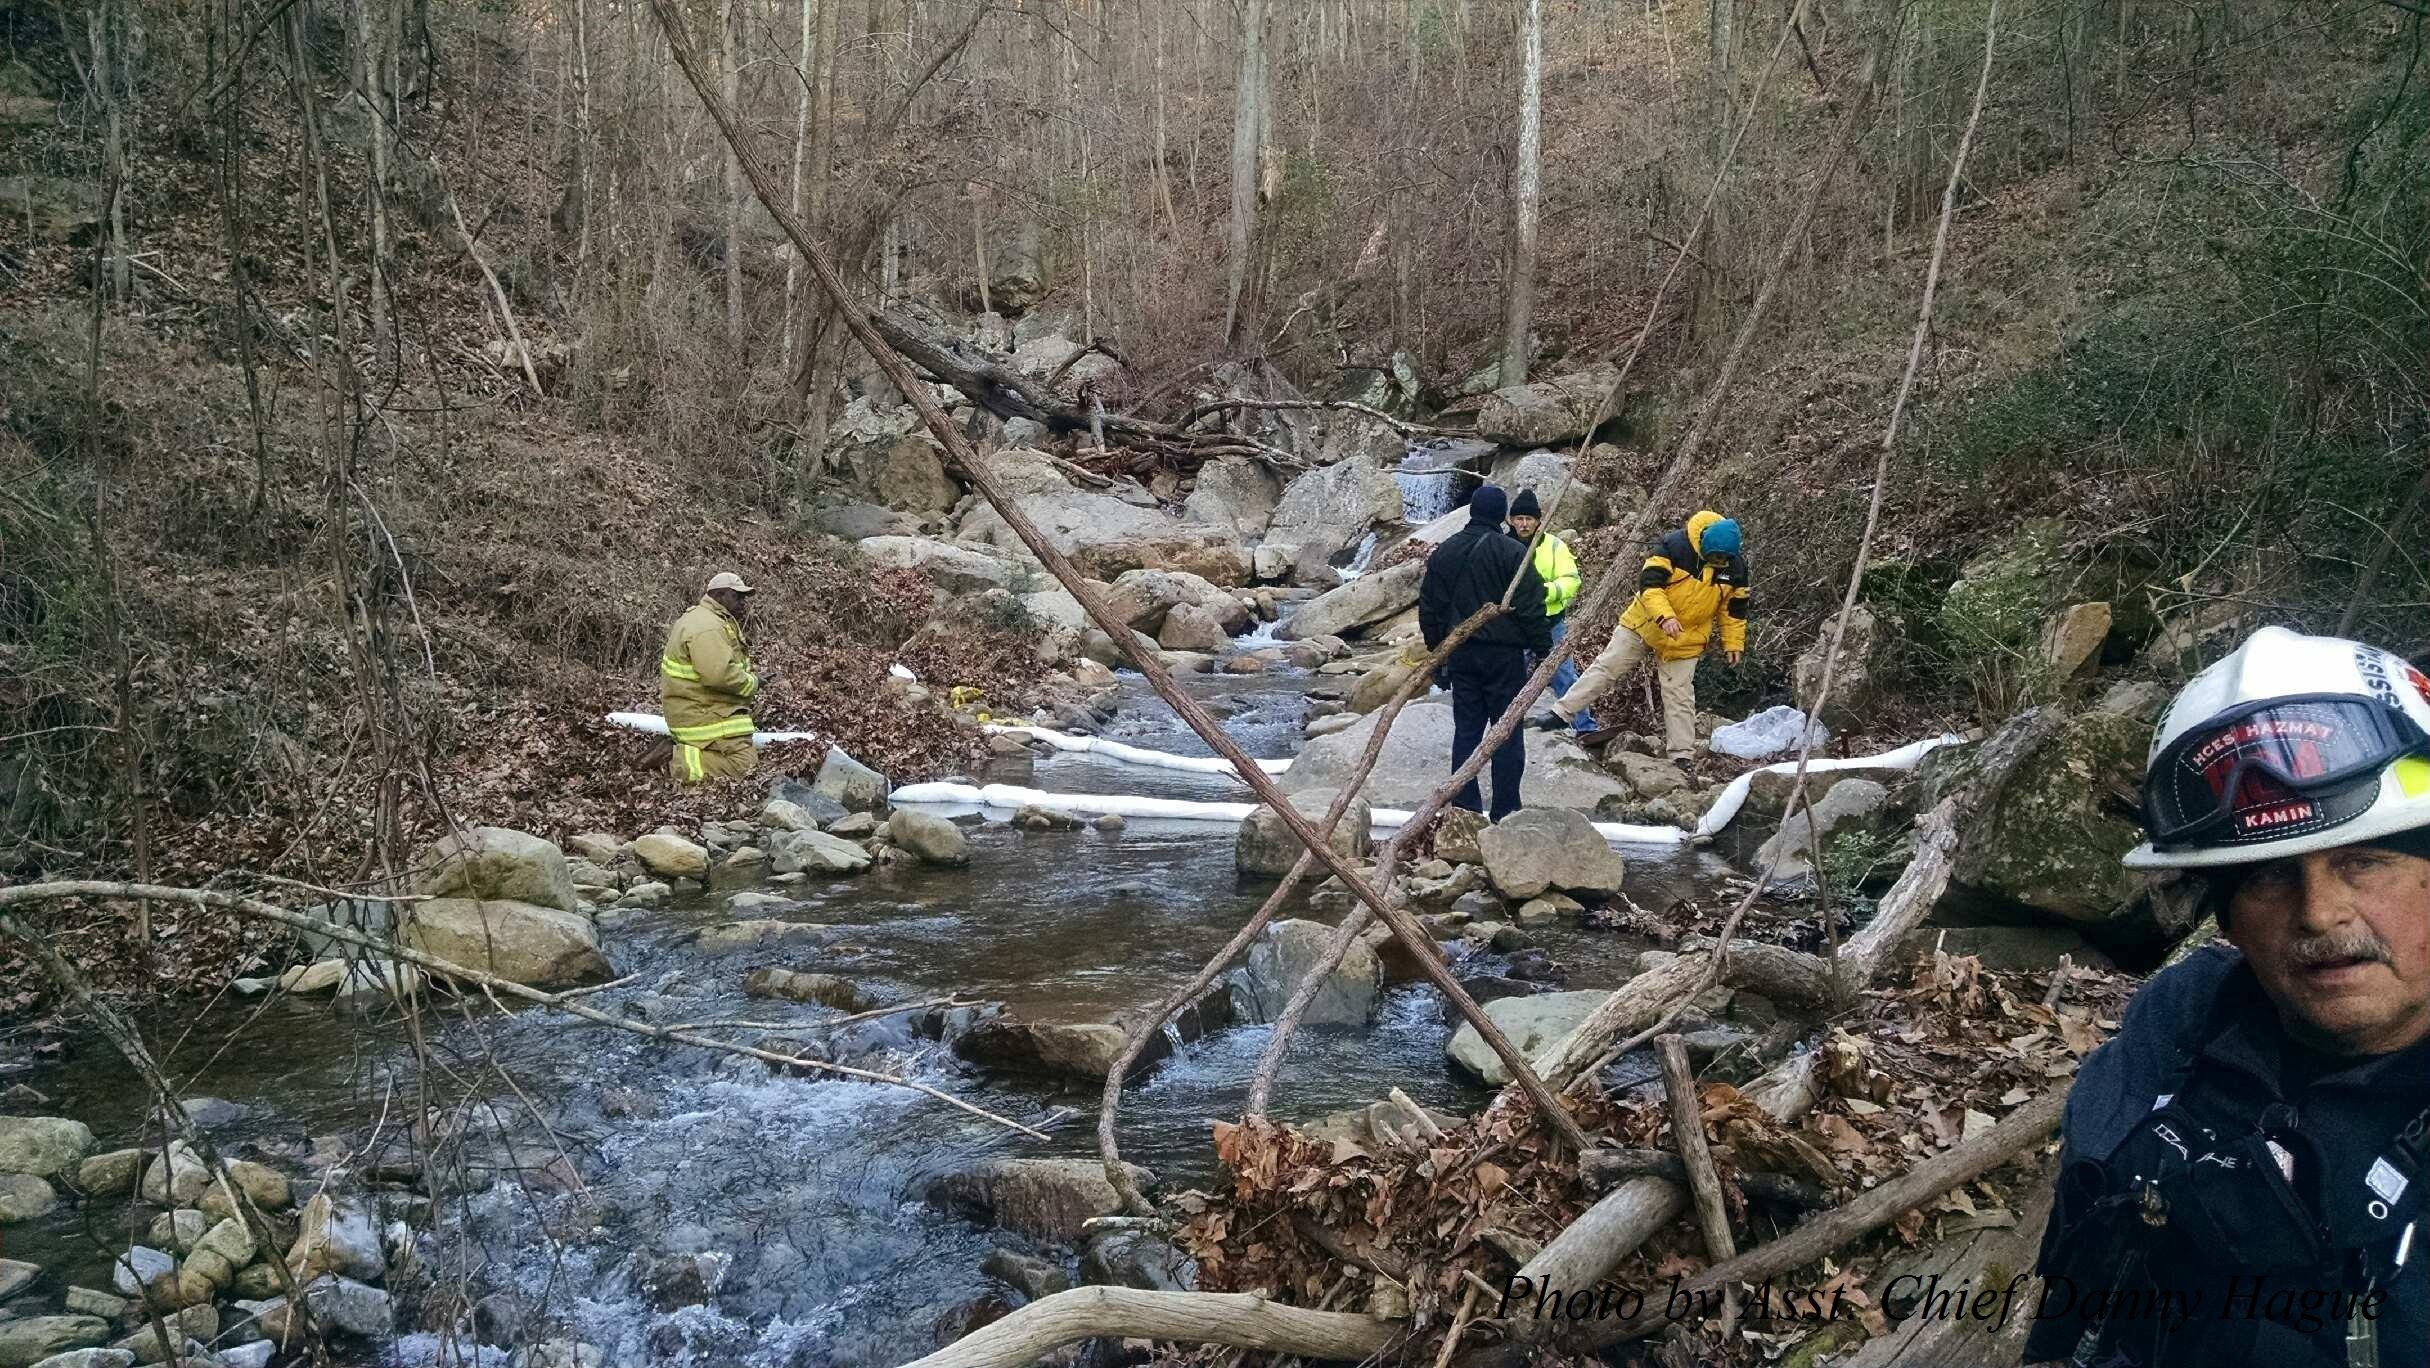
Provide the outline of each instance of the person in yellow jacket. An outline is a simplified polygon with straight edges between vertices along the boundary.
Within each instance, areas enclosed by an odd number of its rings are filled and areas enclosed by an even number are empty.
[[[674,745],[670,773],[683,784],[749,776],[755,768],[756,756],[750,739],[755,727],[748,704],[766,681],[752,669],[743,629],[752,588],[734,572],[721,572],[710,580],[700,600],[684,612],[668,630],[660,665],[662,708]]]
[[[1579,593],[1582,581],[1576,559],[1570,547],[1559,537],[1548,531],[1537,537],[1543,513],[1533,489],[1522,489],[1512,501],[1508,521],[1510,533],[1523,543],[1535,538],[1532,566],[1545,587],[1545,611],[1551,625],[1553,647],[1557,649],[1566,636],[1566,611]],[[1566,657],[1556,669],[1550,686],[1556,696],[1571,687],[1580,675],[1576,659]],[[1582,710],[1571,720],[1574,730],[1581,736],[1597,728],[1591,713]]]
[[[1692,757],[1696,743],[1694,671],[1718,624],[1723,652],[1733,665],[1743,657],[1750,600],[1749,581],[1739,525],[1715,511],[1703,509],[1690,517],[1684,528],[1665,534],[1640,571],[1640,590],[1622,616],[1609,644],[1554,703],[1552,715],[1536,722],[1540,730],[1557,730],[1614,684],[1651,659],[1661,688],[1665,747],[1674,760]]]

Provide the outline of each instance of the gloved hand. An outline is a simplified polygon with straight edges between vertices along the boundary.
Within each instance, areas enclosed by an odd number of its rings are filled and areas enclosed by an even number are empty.
[[[1530,720],[1529,727],[1535,731],[1552,732],[1567,729],[1572,724],[1567,720],[1562,718],[1556,713],[1548,712]]]

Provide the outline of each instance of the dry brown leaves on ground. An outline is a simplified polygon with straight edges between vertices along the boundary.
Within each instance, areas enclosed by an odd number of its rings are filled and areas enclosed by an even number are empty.
[[[1499,1292],[1522,1263],[1601,1195],[1581,1181],[1577,1165],[1515,1096],[1436,1137],[1372,1148],[1264,1120],[1216,1125],[1215,1140],[1229,1186],[1183,1196],[1183,1244],[1198,1260],[1205,1289],[1265,1292],[1295,1305],[1413,1317],[1420,1331],[1401,1351],[1406,1361],[1429,1363],[1472,1275]],[[1774,1238],[1793,1224],[1793,1213],[1750,1201],[1736,1185],[1739,1174],[1766,1173],[1816,1186],[1840,1202],[1985,1129],[2044,1090],[2067,1087],[2080,1058],[2112,1030],[2135,979],[2077,970],[2057,1010],[2041,1005],[2048,977],[1988,972],[1976,960],[1937,953],[1919,959],[1908,984],[1876,991],[1813,1043],[1826,1099],[1796,1127],[1782,1127],[1726,1082],[1700,1085],[1707,1136],[1726,1185],[1742,1251]],[[1886,1327],[1863,1285],[1886,1252],[2003,1219],[2021,1207],[2031,1163],[2010,1167],[1955,1191],[1793,1281],[1798,1294],[1837,1297],[1872,1334]],[[1599,1094],[1576,1103],[1579,1122],[1602,1144],[1671,1149],[1666,1106],[1650,1089],[1620,1103]],[[1647,1243],[1612,1279],[1621,1287],[1649,1290],[1707,1267],[1700,1238],[1685,1218]],[[1783,1336],[1769,1332],[1717,1351],[1750,1363],[1781,1350]],[[1490,1322],[1496,1306],[1481,1299],[1475,1315]]]

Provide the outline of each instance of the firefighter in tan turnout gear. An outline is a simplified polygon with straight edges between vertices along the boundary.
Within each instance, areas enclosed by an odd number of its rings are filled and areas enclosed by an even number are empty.
[[[670,772],[679,783],[689,784],[750,776],[757,762],[750,738],[755,728],[749,705],[765,680],[753,672],[743,628],[752,589],[737,573],[721,572],[710,580],[700,601],[685,611],[668,630],[660,666],[662,708],[674,745]]]

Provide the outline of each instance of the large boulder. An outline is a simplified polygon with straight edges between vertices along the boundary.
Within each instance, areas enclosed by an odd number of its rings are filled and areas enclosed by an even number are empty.
[[[805,830],[776,833],[769,838],[770,870],[774,873],[850,874],[868,868],[873,862],[869,852],[857,843],[820,831]]]
[[[1479,408],[1473,425],[1478,435],[1506,446],[1535,448],[1570,443],[1588,435],[1588,427],[1618,377],[1617,368],[1606,362],[1566,376],[1494,390]],[[1615,416],[1622,406],[1614,405]]]
[[[1015,450],[997,453],[992,462],[1017,507],[1058,550],[1070,556],[1084,548],[1135,537],[1152,539],[1185,526],[1155,507],[1141,507],[1112,494],[1075,487],[1041,452]],[[982,502],[969,509],[956,532],[957,541],[991,547],[1018,558],[1029,559],[1027,549],[992,505]]]
[[[1142,569],[1123,572],[1103,595],[1109,607],[1131,628],[1148,633],[1158,632],[1171,610],[1185,605],[1197,608],[1215,618],[1226,634],[1247,630],[1252,615],[1236,594],[1192,573],[1167,570]]]
[[[61,1117],[0,1116],[0,1172],[28,1174],[49,1180],[74,1171],[94,1144],[92,1132],[84,1123]]]
[[[47,1180],[28,1174],[0,1173],[0,1225],[35,1220],[49,1213],[57,1205],[57,1192]]]
[[[1794,883],[1817,877],[1811,854],[1818,848],[1827,855],[1834,840],[1848,832],[1877,829],[1891,805],[1891,792],[1879,781],[1851,777],[1832,786],[1806,808],[1787,818],[1775,833],[1763,843],[1754,859],[1754,871],[1759,875],[1769,868],[1773,883]]]
[[[2074,924],[2105,945],[2148,940],[2152,928],[2138,924],[2140,879],[2118,863],[2141,839],[2141,830],[2117,795],[2137,793],[2148,744],[2148,727],[2134,718],[2093,711],[2067,720],[2051,738],[2016,765],[1993,810],[1982,815],[1956,854],[1950,895],[1943,901],[1955,920],[2017,920],[2019,915]],[[1934,753],[1923,766],[1922,809],[1972,778],[1982,747],[1948,747]]]
[[[614,976],[590,919],[578,913],[513,900],[446,898],[417,903],[401,929],[400,940],[407,947],[531,987],[556,988],[606,981]]]
[[[1483,829],[1478,838],[1485,868],[1496,889],[1507,899],[1531,899],[1547,891],[1611,893],[1619,890],[1625,866],[1621,856],[1602,839],[1587,818],[1572,809],[1525,808]]]
[[[1416,605],[1427,562],[1415,559],[1358,578],[1322,594],[1297,608],[1275,632],[1283,640],[1301,640],[1324,636],[1344,636],[1386,620]]]
[[[1021,572],[1012,560],[997,554],[921,536],[887,535],[866,537],[857,544],[860,550],[873,564],[916,572],[939,592],[950,594],[976,594],[991,588],[1010,588]]]
[[[1175,607],[1166,615],[1157,633],[1157,642],[1164,650],[1214,653],[1223,649],[1230,639],[1221,621],[1195,604],[1183,604]]]
[[[1878,680],[1888,642],[1872,611],[1861,604],[1851,608],[1839,656],[1831,669],[1828,700],[1822,697],[1831,631],[1827,626],[1819,638],[1796,658],[1791,675],[1796,708],[1815,717],[1818,701],[1823,707],[1818,719],[1834,730],[1848,730],[1868,723],[1880,699]]]
[[[1533,1060],[1564,1038],[1611,994],[1608,990],[1592,989],[1499,998],[1483,1004],[1484,1013],[1512,1042],[1522,1054]],[[1445,1046],[1450,1062],[1490,1086],[1500,1086],[1510,1081],[1501,1060],[1488,1047],[1473,1026],[1463,1022]]]
[[[1251,1023],[1271,1022],[1279,1016],[1293,993],[1318,963],[1333,928],[1317,922],[1293,919],[1273,922],[1251,949],[1244,966],[1234,977],[1237,1019]],[[1305,1024],[1364,1025],[1375,1010],[1382,977],[1380,961],[1368,944],[1355,940],[1302,1017]]]
[[[1183,516],[1191,521],[1230,530],[1244,539],[1264,535],[1283,494],[1281,481],[1266,464],[1247,456],[1226,456],[1200,466],[1193,491],[1183,503]]]
[[[883,812],[891,787],[886,776],[860,763],[839,747],[830,746],[812,785],[813,789],[838,803],[849,812]]]
[[[1378,807],[1416,808],[1449,774],[1453,724],[1449,702],[1417,700],[1402,708],[1361,793]],[[1615,806],[1628,802],[1628,789],[1589,757],[1568,733],[1546,733],[1529,729],[1522,732],[1527,760],[1521,795],[1525,806],[1570,808],[1590,812],[1606,802]],[[1320,787],[1340,788],[1348,779],[1381,717],[1380,713],[1362,717],[1356,726],[1310,741],[1277,782],[1287,794]]]
[[[1084,1236],[1083,1223],[1093,1217],[1117,1214],[1121,1209],[1120,1197],[1106,1177],[1103,1164],[1095,1159],[1013,1158],[982,1159],[964,1169],[935,1177],[924,1188],[928,1202],[949,1208],[968,1217],[1041,1240],[1074,1245]],[[1153,1177],[1146,1170],[1130,1166],[1131,1177],[1143,1186]]]
[[[1346,460],[1296,476],[1285,489],[1265,536],[1265,545],[1295,547],[1295,562],[1303,574],[1354,547],[1375,527],[1399,524],[1404,514],[1400,487],[1390,471],[1368,460]]]
[[[1243,874],[1276,877],[1284,876],[1306,849],[1271,805],[1261,805],[1239,826],[1236,844],[1236,868]],[[1365,858],[1371,848],[1370,805],[1361,798],[1352,802],[1327,843],[1332,850],[1353,861]],[[1322,787],[1289,794],[1289,801],[1311,824],[1320,826],[1340,791]]]
[[[882,506],[918,513],[950,511],[964,494],[960,483],[947,472],[932,439],[920,434],[902,436],[880,447],[863,449],[856,473]]]
[[[1177,524],[1162,532],[1124,536],[1082,545],[1073,552],[1075,563],[1089,576],[1110,580],[1135,569],[1162,570],[1192,574],[1219,586],[1239,587],[1250,583],[1254,566],[1252,554],[1235,540],[1231,531]]]
[[[571,912],[579,905],[568,861],[557,845],[537,836],[507,828],[484,826],[448,835],[435,843],[425,857],[426,870],[417,882],[415,891],[436,898],[514,901]]]
[[[949,867],[966,866],[970,859],[968,841],[958,826],[941,816],[911,808],[901,808],[892,813],[887,825],[887,834],[890,841],[928,864]]]

